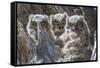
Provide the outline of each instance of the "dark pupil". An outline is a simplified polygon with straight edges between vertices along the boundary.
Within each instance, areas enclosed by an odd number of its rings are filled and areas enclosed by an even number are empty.
[[[37,23],[36,22],[32,22],[32,26],[37,26]]]
[[[83,27],[83,22],[78,22],[76,26],[77,27]]]
[[[30,28],[36,28],[37,27],[37,23],[35,22],[31,22]]]
[[[56,21],[55,21],[51,24],[53,24],[53,28],[57,27],[58,25],[59,27],[59,23]]]

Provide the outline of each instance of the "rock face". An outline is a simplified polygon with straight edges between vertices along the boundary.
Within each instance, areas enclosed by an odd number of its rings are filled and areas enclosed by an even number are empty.
[[[25,30],[24,32],[23,24],[19,21],[17,19],[17,64],[25,64],[29,63],[30,57],[31,59],[32,49],[29,45],[29,40],[28,35],[27,37]]]
[[[34,4],[22,4],[18,3],[17,6],[17,64],[26,64],[47,63],[59,62],[63,62],[68,59],[70,58],[63,59],[64,57],[60,47],[56,46],[55,41],[52,41],[53,43],[50,42],[49,38],[47,33],[43,34],[41,34],[42,38],[42,41],[41,41],[39,46],[34,46],[34,44],[32,40],[29,36],[26,30],[27,22],[28,22],[28,18],[30,14],[43,14],[50,15],[54,14],[59,13],[67,12],[69,16],[71,16],[75,14],[74,10],[75,8],[79,8],[80,7],[66,6],[54,5],[50,5]],[[82,7],[84,12],[85,18],[89,27],[90,31],[90,40],[91,38],[90,43],[92,44],[88,47],[90,48],[94,46],[94,32],[98,30],[96,30],[97,26],[96,15],[96,10],[93,10],[96,8],[90,7]],[[55,46],[55,48],[49,47],[49,45],[51,45]],[[46,47],[40,46],[42,45],[46,45]],[[91,55],[91,51],[90,50],[89,56],[90,56]],[[85,54],[81,54],[78,56],[82,56]],[[43,43],[44,41],[48,43]],[[88,61],[91,58],[89,57]],[[87,52],[88,51],[84,52],[87,53]],[[77,61],[77,59],[74,60]],[[74,61],[73,59],[72,61]],[[54,52],[56,53],[53,53]],[[88,54],[87,55],[88,57]]]

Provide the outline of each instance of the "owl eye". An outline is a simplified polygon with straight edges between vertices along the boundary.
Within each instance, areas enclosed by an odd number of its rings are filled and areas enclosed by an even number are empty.
[[[83,27],[83,22],[78,22],[77,25],[79,27]]]
[[[54,27],[55,26],[59,26],[59,23],[56,21],[52,23]]]
[[[38,25],[37,24],[36,22],[31,22],[30,28],[34,28]]]
[[[41,24],[42,27],[45,28],[47,27],[48,22],[46,21],[42,21]]]
[[[38,24],[36,22],[31,22],[33,23],[30,25],[35,26]]]

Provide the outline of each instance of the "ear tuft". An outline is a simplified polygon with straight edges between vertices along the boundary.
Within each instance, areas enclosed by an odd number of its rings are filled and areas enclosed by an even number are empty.
[[[29,16],[29,20],[33,20],[32,19],[34,16],[34,14],[30,14]]]

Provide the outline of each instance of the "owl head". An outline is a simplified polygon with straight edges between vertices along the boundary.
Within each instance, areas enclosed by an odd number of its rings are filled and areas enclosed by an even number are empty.
[[[66,27],[67,31],[78,32],[83,30],[84,28],[85,30],[86,23],[85,25],[85,21],[83,17],[84,16],[76,15],[72,15],[74,16],[70,16],[68,19],[68,23],[67,21]]]
[[[68,16],[66,12],[62,13],[58,13],[54,15],[51,15],[50,18],[50,22],[52,25],[52,29],[55,35],[58,37],[63,33],[64,33],[65,29],[66,22],[67,20],[67,16]]]
[[[47,15],[39,14],[34,14],[36,15],[32,14],[30,15],[29,16],[29,20],[27,26],[27,31],[29,35],[32,39],[36,41],[36,39],[37,41],[39,37],[39,33],[42,31],[48,31],[50,29],[49,18]]]

